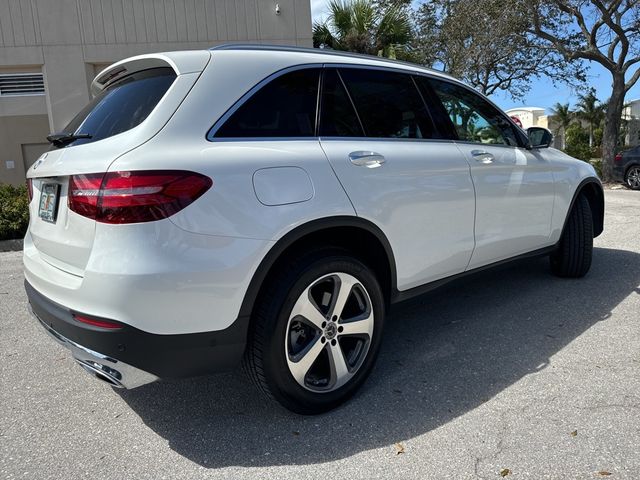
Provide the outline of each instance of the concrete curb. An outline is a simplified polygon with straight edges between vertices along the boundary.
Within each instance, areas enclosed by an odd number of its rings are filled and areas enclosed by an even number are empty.
[[[23,249],[23,239],[14,239],[12,240],[0,240],[0,252],[19,251]]]

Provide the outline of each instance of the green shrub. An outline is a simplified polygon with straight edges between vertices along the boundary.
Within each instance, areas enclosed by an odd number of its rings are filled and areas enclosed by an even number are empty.
[[[592,157],[593,152],[589,144],[589,134],[579,123],[574,123],[569,126],[566,131],[566,142],[565,152],[571,156],[588,162]]]
[[[29,201],[26,185],[16,186],[5,184],[0,184],[0,240],[24,238],[29,220]]]

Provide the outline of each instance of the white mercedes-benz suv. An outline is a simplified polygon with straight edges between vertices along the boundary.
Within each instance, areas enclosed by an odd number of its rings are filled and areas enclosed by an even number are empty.
[[[327,411],[352,396],[371,371],[381,344],[387,306],[466,274],[524,255],[550,255],[552,272],[565,277],[582,277],[590,268],[593,238],[603,231],[604,198],[601,184],[591,166],[550,147],[551,134],[538,127],[524,132],[505,114],[476,91],[443,74],[410,64],[344,53],[282,47],[229,45],[208,50],[150,54],[123,60],[102,71],[91,84],[93,99],[62,131],[48,137],[53,147],[28,170],[31,221],[24,243],[25,285],[32,311],[47,331],[71,351],[80,366],[113,386],[132,388],[163,378],[191,376],[230,368],[242,362],[261,390],[291,410],[307,414]]]

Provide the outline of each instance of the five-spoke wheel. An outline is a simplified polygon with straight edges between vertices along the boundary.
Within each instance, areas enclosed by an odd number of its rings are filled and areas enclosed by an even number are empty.
[[[625,177],[625,182],[630,189],[636,190],[640,190],[640,166],[631,166],[627,171]]]
[[[368,351],[374,327],[374,317],[369,296],[364,286],[353,276],[343,272],[334,272],[320,278],[302,292],[291,311],[286,332],[285,348],[289,370],[299,385],[312,391],[324,392],[340,388],[357,372]]]
[[[376,276],[364,263],[342,250],[323,249],[302,254],[292,259],[268,280],[270,287],[265,291],[253,319],[245,365],[251,377],[267,394],[295,412],[306,414],[320,413],[335,407],[353,395],[372,369],[379,349],[384,317],[384,300]]]

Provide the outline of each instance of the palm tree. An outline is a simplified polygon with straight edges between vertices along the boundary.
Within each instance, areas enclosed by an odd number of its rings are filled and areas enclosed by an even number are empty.
[[[574,112],[571,111],[569,107],[569,103],[563,104],[557,102],[551,110],[552,111],[553,119],[557,122],[556,135],[559,136],[562,131],[562,147],[563,151],[566,147],[566,136],[565,134],[566,130],[571,123],[574,117]]]
[[[335,49],[395,58],[397,52],[402,51],[412,39],[412,33],[411,22],[406,7],[400,3],[392,2],[382,8],[378,8],[371,2],[367,0],[332,0],[329,5],[330,15],[324,23],[315,23],[313,27],[313,42],[315,47],[326,47]]]
[[[578,110],[576,113],[577,116],[587,122],[589,126],[589,146],[593,147],[594,130],[601,124],[604,119],[605,113],[605,108],[603,104],[601,104],[595,94],[595,90],[593,88],[586,94],[578,96],[579,100],[577,104]]]

